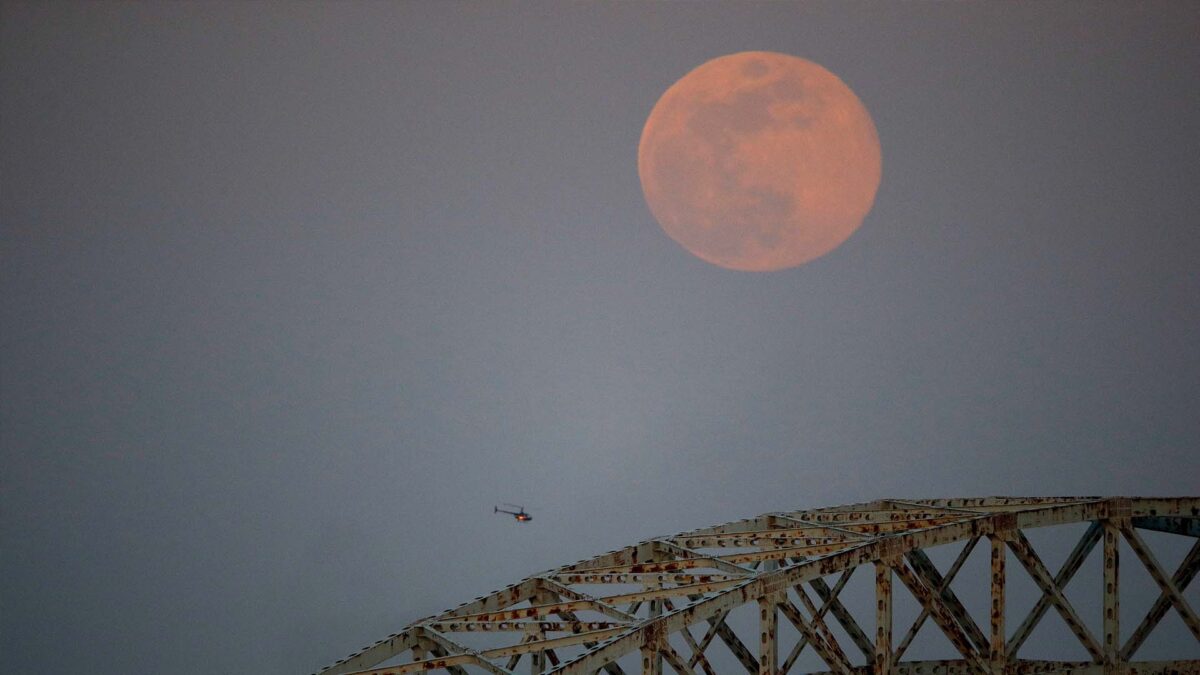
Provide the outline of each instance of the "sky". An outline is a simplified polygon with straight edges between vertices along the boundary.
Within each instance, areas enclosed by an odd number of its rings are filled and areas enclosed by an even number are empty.
[[[11,672],[311,672],[409,623],[537,572],[647,538],[765,513],[895,497],[1011,495],[1197,495],[1200,480],[1200,5],[1184,2],[847,3],[3,2],[0,13],[0,653]],[[840,77],[871,112],[882,147],[882,177],[872,212],[844,245],[805,266],[773,273],[736,272],[700,261],[664,234],[645,204],[637,173],[637,144],[650,109],[672,83],[710,58],[754,49],[812,59]],[[528,525],[492,515],[500,501],[535,509]]]

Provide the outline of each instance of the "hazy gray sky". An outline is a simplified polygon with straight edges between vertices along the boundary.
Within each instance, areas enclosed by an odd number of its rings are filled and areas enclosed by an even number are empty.
[[[1197,494],[1200,481],[1200,7],[1194,3],[353,3],[3,3],[0,19],[0,651],[10,672],[310,672],[415,620],[535,572],[645,538],[771,511],[883,498],[1003,494]],[[652,221],[638,182],[635,153],[644,120],[665,88],[712,57],[749,50],[779,51],[816,61],[844,79],[872,113],[883,149],[883,177],[873,211],[842,248],[801,268],[769,274],[733,272],[704,263],[679,247]],[[528,526],[492,516],[491,505],[507,500],[539,509]]]

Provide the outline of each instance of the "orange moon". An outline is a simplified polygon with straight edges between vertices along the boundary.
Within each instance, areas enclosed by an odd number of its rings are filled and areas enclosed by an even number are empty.
[[[837,76],[810,60],[772,52],[743,52],[715,58],[694,69],[669,88],[656,103],[645,124],[638,149],[638,168],[644,195],[651,212],[669,236],[699,258],[725,268],[748,271],[772,271],[798,266],[832,251],[854,233],[872,207],[881,176],[881,151],[874,123],[858,97]]]

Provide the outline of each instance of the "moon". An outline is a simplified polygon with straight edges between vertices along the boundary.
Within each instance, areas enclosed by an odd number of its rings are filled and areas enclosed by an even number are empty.
[[[831,252],[854,233],[872,207],[881,176],[881,153],[877,132],[870,115],[855,93],[834,74],[812,61],[780,53],[755,51],[726,55],[701,64],[670,87],[657,102],[645,123],[638,149],[638,171],[645,198],[654,217],[671,238],[702,260],[731,270],[772,271],[795,267]]]

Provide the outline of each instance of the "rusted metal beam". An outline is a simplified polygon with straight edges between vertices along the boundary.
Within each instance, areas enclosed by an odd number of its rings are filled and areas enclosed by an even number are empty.
[[[699,558],[688,558],[609,566],[589,569],[587,573],[592,574],[664,573],[695,569],[714,569],[719,570],[731,576],[749,577],[753,575],[753,570],[745,569],[714,557],[701,557]]]
[[[540,587],[538,579],[531,577],[510,586],[461,605],[436,616],[437,619],[447,619],[452,617],[496,611],[531,599]]]
[[[1041,560],[1021,531],[1017,530],[1007,542],[1016,557],[1042,591],[1050,594],[1050,600],[1070,628],[1087,650],[1095,662],[1103,664],[1104,658],[1103,651],[1086,625],[1080,618],[1067,598],[1046,569]]]
[[[848,658],[836,637],[830,629],[824,618],[825,612],[817,609],[808,595],[801,587],[797,587],[796,594],[811,617],[809,623],[813,628],[824,640],[831,654],[848,670],[851,666]]]
[[[644,584],[648,583],[679,584],[679,585],[730,580],[736,578],[744,578],[745,574],[734,575],[721,573],[605,573],[603,574],[552,574],[542,578],[564,585],[571,584],[593,585],[608,584]]]
[[[484,661],[479,654],[435,631],[420,626],[418,630],[418,638],[427,652],[433,654],[435,658],[445,658],[463,655],[467,656],[471,662]],[[465,670],[457,663],[448,663],[444,668],[453,675],[467,675]]]
[[[1167,516],[1148,516],[1132,518],[1132,525],[1137,528],[1163,532],[1177,535],[1200,538],[1200,518],[1194,518]]]
[[[1051,674],[1056,675],[1104,675],[1104,665],[1089,662],[1041,660],[1018,660],[1011,665],[1008,672],[1017,675]],[[891,671],[898,675],[974,675],[977,671],[969,664],[962,660],[923,660],[898,663]],[[1191,675],[1196,672],[1196,661],[1176,660],[1174,661],[1144,661],[1127,664],[1126,675]],[[832,671],[818,671],[809,675],[834,675]],[[867,672],[862,668],[856,672]]]
[[[870,639],[838,597],[838,596],[857,568],[852,567],[844,570],[832,591],[824,580],[820,577],[812,579],[809,583],[824,603],[829,606],[829,610],[847,633],[855,644],[863,654],[868,664],[872,661],[874,653],[874,646]]]
[[[708,616],[705,621],[710,625],[710,630],[701,644],[706,647],[714,635],[721,638],[722,642],[726,645],[750,675],[757,673],[759,667],[757,660],[736,634],[728,625],[725,620],[728,615],[729,610],[719,611],[718,617]],[[699,602],[702,596],[688,596],[693,603]],[[686,623],[678,629],[686,631],[690,624]],[[684,615],[693,611],[693,609],[685,608]]]
[[[827,631],[821,631],[816,628],[816,621],[811,622],[806,621],[798,609],[789,601],[785,600],[778,603],[778,607],[789,621],[800,633],[803,644],[798,644],[794,651],[797,655],[804,645],[811,645],[821,659],[835,672],[846,673],[849,668],[848,662],[835,641],[831,641]],[[793,661],[792,655],[789,654],[788,660]]]
[[[944,578],[942,578],[937,587],[939,593],[951,583],[979,541],[979,537],[971,537],[966,543],[947,572]],[[929,610],[923,607],[916,619],[896,648],[893,658],[900,659],[903,655],[930,615]]]
[[[709,671],[711,671],[704,653],[713,639],[717,636],[718,629],[723,623],[729,611],[725,611],[714,619],[709,620],[709,627],[704,636],[693,648],[694,652],[692,657],[689,660],[689,665],[694,666],[698,663],[706,664],[703,669],[711,675],[715,675]],[[682,630],[686,635],[690,635],[690,630],[686,627]]]
[[[936,517],[932,517],[897,520],[873,521],[843,521],[831,520],[813,524],[828,529],[861,535],[913,531],[986,516],[951,515],[941,514]]]
[[[594,602],[596,607],[603,613],[616,618],[620,621],[627,623],[637,621],[637,617],[622,612],[603,603],[598,602],[592,597],[543,577],[540,580],[543,591],[538,593],[535,598],[542,602],[551,602],[565,598],[571,600],[582,600]],[[608,663],[602,669],[609,675],[626,675],[617,663]],[[563,619],[571,622],[578,621],[578,617],[571,611],[561,611],[557,612]],[[547,654],[555,667],[561,663],[553,650],[547,650]],[[514,655],[511,659],[508,669],[512,670],[519,655]],[[589,649],[594,646],[595,642],[583,642],[584,649]]]
[[[412,649],[418,645],[414,629],[406,630],[379,641],[374,644],[331,665],[320,671],[324,675],[342,675],[348,673],[358,672]]]
[[[361,671],[356,671],[356,675],[404,675],[408,673],[412,673],[443,669],[444,670],[456,669],[461,670],[461,665],[478,662],[477,658],[472,655],[455,655],[430,658],[405,664]]]
[[[896,575],[923,607],[928,610],[931,617],[963,658],[974,665],[980,671],[987,670],[979,653],[962,629],[952,611],[945,604],[940,597],[915,574],[903,560],[897,559],[891,566]]]
[[[534,640],[515,645],[485,650],[478,652],[481,657],[488,658],[503,658],[518,654],[525,654],[550,649],[554,649],[592,642],[599,643],[632,632],[631,628],[618,627],[609,629],[577,634],[556,638],[549,638],[542,640]]]
[[[542,675],[545,669],[546,656],[545,652],[538,651],[529,654],[529,669],[530,675]]]
[[[619,604],[625,602],[654,601],[662,598],[706,594],[732,588],[746,583],[745,579],[734,579],[728,581],[694,584],[684,586],[666,587],[603,597],[602,601],[608,604]]]
[[[677,675],[696,675],[689,664],[685,661],[681,657],[668,642],[664,640],[660,648],[660,653],[670,667],[674,670]]]
[[[748,673],[754,674],[759,672],[759,663],[755,657],[723,619],[714,626],[717,635],[742,665]]]
[[[1130,504],[1129,516],[1134,517],[1179,516],[1195,519],[1200,517],[1200,497],[1177,497],[1173,498],[1133,498],[1129,500]]]
[[[667,642],[666,635],[660,631],[652,633],[656,639],[651,646],[652,650],[649,656],[652,662],[648,673],[645,668],[643,675],[660,675],[662,671],[662,650]],[[648,614],[651,622],[661,616],[664,608],[661,597],[656,595],[645,599],[650,602]],[[651,584],[646,588],[654,588],[656,584]]]
[[[799,526],[809,533],[826,532],[835,535],[839,535],[846,539],[862,541],[861,540],[871,537],[870,535],[850,529],[843,528],[833,523],[829,523],[819,524],[796,517],[779,514],[777,518],[788,521],[795,526]]]
[[[811,528],[789,528],[787,529],[761,530],[746,532],[730,533],[688,537],[678,537],[671,540],[680,546],[693,549],[764,546],[798,546],[830,544],[843,542],[847,539],[843,536],[814,535]]]
[[[1119,585],[1119,524],[1111,519],[1102,521],[1103,533],[1103,637],[1104,662],[1108,673],[1121,673],[1122,666],[1119,648],[1120,628]]]
[[[1121,650],[1121,658],[1128,661],[1165,615],[1172,603],[1167,593],[1162,592],[1145,617],[1129,638]],[[1179,591],[1184,591],[1200,569],[1200,538],[1193,545],[1173,576],[1172,580]]]
[[[444,633],[497,632],[523,632],[535,626],[543,632],[562,632],[577,633],[623,627],[628,628],[630,624],[613,622],[555,621],[484,621],[438,622],[422,623],[422,627]]]
[[[918,508],[919,509],[889,509],[823,512],[812,512],[804,514],[795,514],[788,517],[819,525],[839,525],[856,524],[863,525],[893,523],[902,524],[931,520],[953,520],[979,516],[987,513],[958,510]]]
[[[491,622],[512,621],[524,619],[536,619],[563,612],[571,612],[583,610],[589,610],[604,613],[604,603],[589,599],[587,600],[572,600],[565,602],[544,604],[506,610],[433,619],[437,622],[449,624],[475,622]],[[431,621],[427,621],[417,625],[427,625]],[[607,609],[613,609],[610,605]]]
[[[787,675],[791,670],[802,651],[803,646],[807,645],[807,638],[802,635],[801,639],[804,643],[798,642],[794,645],[788,656],[782,662],[779,666],[778,671],[779,675]]]
[[[427,641],[432,644],[432,651],[446,655],[468,654],[467,655],[479,656],[478,652],[465,646],[440,632],[435,629],[423,625],[419,627],[419,638],[423,641]]]
[[[720,555],[717,559],[737,564],[737,563],[758,562],[770,560],[785,560],[790,558],[809,557],[842,550],[854,542],[842,542],[837,544],[779,548],[775,548],[751,552],[736,553]]]
[[[1055,576],[1054,585],[1060,588],[1065,588],[1102,536],[1102,527],[1097,520],[1091,523]],[[1007,653],[1010,660],[1015,659],[1018,651],[1025,641],[1029,637],[1051,605],[1050,595],[1044,591],[1033,608],[1010,639],[1007,648]]]
[[[529,653],[529,669],[530,675],[542,675],[545,669],[546,660],[549,652],[543,645],[543,649],[535,651]],[[546,635],[536,628],[531,628],[527,633],[530,639],[526,644],[543,643]]]
[[[530,641],[508,647],[440,656],[411,663],[365,671],[355,671],[362,675],[373,675],[400,674],[429,670],[444,669],[466,665],[477,665],[489,670],[488,665],[506,675],[512,675],[510,671],[500,668],[487,659],[501,658],[579,644],[585,641],[600,641],[622,633],[620,628],[588,634],[536,641]]]
[[[1002,675],[1007,671],[1008,661],[1005,642],[1006,630],[1006,601],[1005,597],[1006,581],[1005,573],[1006,553],[1005,543],[1002,534],[989,535],[990,547],[990,560],[989,655],[989,663],[992,675]]]
[[[951,588],[950,582],[945,581],[932,562],[921,548],[907,552],[906,557],[913,570],[930,590],[936,594],[964,633],[981,653],[986,652],[989,648],[989,640],[975,622]]]
[[[1107,499],[1103,497],[1093,496],[1080,496],[1076,497],[997,497],[934,499],[925,500],[921,499],[909,500],[915,503],[933,506],[949,507],[990,512],[1021,510],[1032,507],[1099,502]]]
[[[511,654],[506,664],[506,669],[511,671],[515,670],[523,654],[519,653]],[[531,635],[527,635],[522,639],[521,644],[533,641],[535,637]]]
[[[933,509],[955,513],[968,514],[972,516],[981,515],[986,515],[987,511],[948,506],[942,506],[931,504],[922,504],[918,502],[903,500],[884,500],[888,503],[897,505],[903,508],[920,509]]]
[[[890,564],[881,560],[875,562],[876,634],[872,663],[874,675],[888,675],[892,674],[893,654],[891,646],[892,640],[893,618],[892,569]]]
[[[540,584],[543,589],[549,593],[569,601],[579,601],[592,603],[592,608],[597,611],[620,621],[633,622],[638,620],[636,616],[622,611],[615,607],[592,596],[578,591],[549,578],[539,578]],[[568,614],[560,611],[560,614],[569,619]]]
[[[1050,507],[1043,509],[1010,511],[1014,529],[1028,529],[1053,526],[1079,522],[1083,520],[1095,520],[1102,517],[1108,509],[1105,502],[1099,501],[1065,505],[1061,507]]]
[[[710,664],[703,654],[703,650],[697,642],[687,626],[683,630],[679,631],[686,643],[692,651],[692,656],[686,663],[687,670],[691,671],[695,665],[699,664],[707,675],[716,675]],[[663,602],[666,609],[673,612],[676,608],[670,599],[664,599]],[[672,666],[678,673],[679,669]]]
[[[777,675],[778,661],[778,615],[777,608],[782,600],[783,594],[777,593],[758,598],[759,614],[759,675]]]
[[[719,534],[725,534],[766,530],[776,527],[774,522],[776,514],[765,514],[761,516],[688,531],[678,534],[674,538],[692,537]]]
[[[1126,522],[1122,524],[1121,530],[1134,552],[1149,572],[1152,578],[1159,587],[1162,593],[1167,595],[1171,603],[1197,641],[1200,642],[1200,621],[1172,579],[1165,574],[1156,558],[1137,532]]]
[[[1006,542],[1019,561],[1043,593],[1042,598],[1055,607],[1096,663],[1104,663],[1103,651],[1062,592],[1063,584],[1058,583],[1057,578],[1051,578],[1044,565],[1022,533],[1017,529]],[[1009,643],[1008,652],[1010,661],[1015,659],[1016,653],[1027,636],[1019,631]],[[1082,556],[1074,563],[1074,551],[1058,576],[1062,576],[1069,566],[1075,565],[1065,577],[1068,581],[1082,562]],[[1084,535],[1084,540],[1096,539],[1086,548],[1090,550],[1100,538],[1101,526],[1094,524],[1095,535],[1091,527]],[[1040,618],[1037,604],[1030,616],[1034,621],[1027,620],[1030,632]],[[1081,549],[1077,545],[1076,552]],[[1024,623],[1020,629],[1026,628]]]
[[[657,645],[646,643],[640,648],[642,660],[642,675],[662,675],[661,662],[659,649]]]
[[[678,545],[666,539],[654,540],[655,548],[661,555],[663,559],[691,559],[707,561],[716,569],[727,574],[736,575],[746,575],[750,573],[746,568],[727,561],[720,557],[710,555]]]
[[[557,572],[561,573],[591,571],[599,568],[628,566],[657,559],[651,542],[646,541],[602,554],[589,559],[582,560],[559,568]]]

